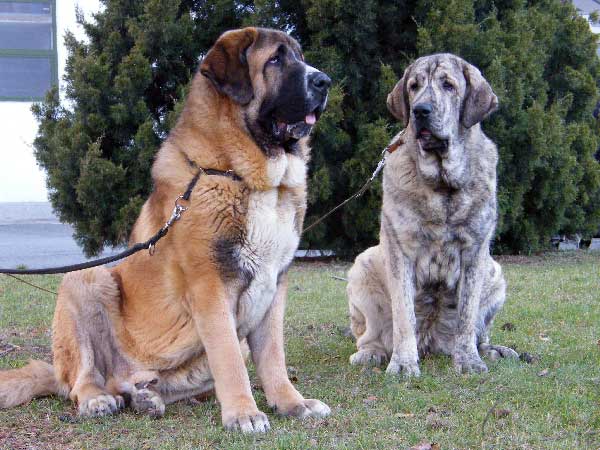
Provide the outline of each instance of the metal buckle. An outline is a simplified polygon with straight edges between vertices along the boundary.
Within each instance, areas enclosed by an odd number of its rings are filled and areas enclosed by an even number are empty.
[[[165,225],[166,228],[170,227],[173,223],[174,222],[180,220],[181,217],[183,213],[184,212],[188,209],[187,207],[179,204],[179,200],[184,200],[183,195],[179,195],[175,201],[175,206],[174,208],[171,216]]]
[[[179,195],[175,201],[175,205],[170,218],[165,224],[162,229],[164,231],[169,229],[174,222],[179,220],[184,212],[189,208],[180,204],[180,200],[185,200],[183,195]],[[150,256],[153,256],[155,252],[155,245],[151,244],[148,249]]]
[[[392,153],[397,150],[399,146],[403,144],[401,140],[402,136],[406,133],[407,128],[401,130],[394,138],[392,142],[386,147],[384,149],[382,153],[382,156],[387,153],[391,154]]]

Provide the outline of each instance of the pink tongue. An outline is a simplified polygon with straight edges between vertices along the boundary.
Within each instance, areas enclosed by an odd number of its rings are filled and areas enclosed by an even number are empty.
[[[314,125],[316,122],[316,117],[314,113],[309,113],[305,118],[305,123],[309,125]]]

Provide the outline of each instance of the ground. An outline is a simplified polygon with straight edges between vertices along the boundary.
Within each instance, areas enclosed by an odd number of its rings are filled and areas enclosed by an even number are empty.
[[[600,255],[579,253],[501,259],[508,282],[508,300],[494,325],[492,340],[528,353],[533,361],[502,361],[488,364],[488,374],[464,376],[454,374],[448,357],[434,356],[421,360],[421,378],[408,381],[387,377],[381,369],[351,367],[347,361],[356,347],[347,332],[348,321],[344,282],[332,277],[343,277],[349,265],[335,263],[297,264],[292,268],[286,326],[286,346],[290,378],[305,396],[322,399],[332,407],[332,414],[328,419],[301,421],[275,417],[269,410],[253,373],[252,378],[259,407],[269,414],[273,431],[261,436],[240,436],[221,429],[219,407],[213,398],[201,403],[181,402],[167,407],[165,418],[154,420],[128,411],[115,417],[79,421],[70,402],[56,398],[37,399],[22,407],[0,411],[0,448],[26,449],[134,449],[259,448],[304,449],[311,448],[406,449],[411,447],[451,449],[482,448],[508,448],[547,449],[600,448]],[[2,276],[0,280],[0,368],[19,367],[30,357],[50,361],[49,331],[55,297]],[[60,277],[31,277],[27,278],[55,291]]]

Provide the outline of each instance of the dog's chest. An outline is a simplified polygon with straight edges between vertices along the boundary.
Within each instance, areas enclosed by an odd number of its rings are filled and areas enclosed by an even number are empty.
[[[428,246],[423,246],[420,252],[416,255],[415,264],[415,277],[418,290],[423,291],[429,291],[432,295],[438,291],[447,292],[454,290],[458,282],[460,274],[460,250],[459,245],[455,242],[441,242],[430,242]]]
[[[287,268],[292,261],[299,241],[299,236],[296,223],[297,209],[292,195],[284,190],[275,189],[265,192],[254,192],[249,196],[245,236],[244,241],[239,250],[240,264],[246,274],[246,279],[241,282],[245,285],[240,288],[238,283],[237,287],[239,292],[235,312],[239,337],[244,337],[258,325],[271,305],[276,291],[278,278]]]
[[[408,247],[411,258],[415,265],[415,274],[417,289],[427,295],[443,297],[451,294],[456,288],[460,277],[462,253],[472,247],[475,242],[481,239],[476,229],[476,224],[480,217],[478,213],[473,214],[472,204],[463,196],[433,195],[420,202],[418,209],[413,209],[413,215],[410,221],[406,221],[405,236],[410,237]]]

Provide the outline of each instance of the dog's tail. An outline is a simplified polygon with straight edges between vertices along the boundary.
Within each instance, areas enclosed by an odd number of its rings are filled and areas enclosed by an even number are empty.
[[[26,366],[18,369],[0,371],[0,409],[8,408],[29,402],[32,398],[61,393],[56,379],[53,366],[43,361],[31,360]]]

